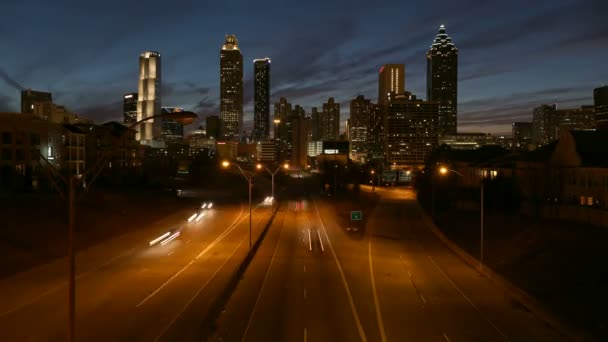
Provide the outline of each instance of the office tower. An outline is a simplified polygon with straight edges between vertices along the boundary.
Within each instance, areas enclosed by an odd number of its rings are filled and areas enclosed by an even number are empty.
[[[566,130],[596,130],[596,124],[594,106],[581,106],[580,108],[564,109],[560,109],[556,110],[557,117],[558,133],[555,139],[559,138],[559,131]]]
[[[365,99],[363,95],[358,96],[350,102],[350,114],[348,135],[350,143],[351,153],[353,155],[368,152],[368,130],[371,113],[371,109],[372,105],[369,99]]]
[[[254,62],[254,139],[257,141],[267,140],[270,136],[270,65],[271,61],[268,57],[263,59],[255,59]]]
[[[162,119],[161,140],[167,142],[181,142],[183,139],[183,124],[171,119],[163,118]],[[184,108],[174,107],[161,107],[161,114],[167,114],[171,113],[182,112]]]
[[[288,134],[289,118],[292,112],[292,105],[282,96],[279,101],[274,104],[274,116],[275,138],[278,162],[289,161],[288,155],[288,148],[291,143]]]
[[[206,118],[206,133],[208,138],[219,139],[221,138],[221,121],[218,115],[211,115]]]
[[[29,89],[21,91],[21,112],[24,113],[33,114],[38,117],[43,119],[48,120],[52,113],[53,109],[52,94],[47,92],[36,91]]]
[[[405,87],[405,79],[404,64],[384,64],[379,71],[378,104],[382,105],[386,105],[388,101],[388,94],[391,93],[400,94],[404,91]]]
[[[598,130],[608,131],[608,86],[603,86],[594,89],[594,105],[596,125]]]
[[[238,46],[238,41],[235,35],[226,35],[225,42],[220,51],[220,118],[222,122],[223,135],[224,139],[231,140],[239,140],[243,125],[243,60],[242,55]]]
[[[320,140],[338,140],[340,135],[339,129],[340,127],[340,104],[335,102],[333,97],[330,97],[327,103],[323,103],[322,112],[320,116],[319,129],[319,135]]]
[[[131,93],[123,95],[123,123],[128,126],[135,124],[137,120],[138,93]]]
[[[557,139],[558,135],[558,117],[555,104],[551,105],[544,105],[534,108],[533,113],[533,122],[532,143],[538,147],[549,143]]]
[[[431,153],[438,143],[438,105],[436,102],[424,101],[418,99],[409,92],[397,95],[387,104],[384,128],[385,126],[385,153],[388,163],[396,165],[405,165],[420,166],[424,165],[425,160]]]
[[[527,150],[529,145],[532,143],[532,122],[515,122],[512,124],[512,128],[513,144],[515,149],[520,149]]]
[[[457,97],[458,53],[457,49],[446,32],[445,26],[441,25],[437,35],[427,54],[427,100],[439,103],[439,135],[456,135],[457,131]]]
[[[369,151],[377,155],[384,152],[384,137],[383,133],[384,129],[384,113],[383,106],[376,104],[370,103],[370,116],[368,122],[368,137]]]
[[[308,131],[307,122],[304,109],[300,106],[296,105],[292,113],[288,119],[288,125],[289,145],[287,154],[292,165],[296,167],[304,168],[307,164],[307,152],[308,142],[307,133]]]
[[[150,51],[141,54],[139,60],[139,70],[140,70],[138,90],[137,121],[160,114],[161,104],[161,57],[158,52]],[[151,145],[153,140],[158,140],[160,136],[162,124],[162,120],[158,119],[150,119],[137,126],[135,130],[138,130],[137,138],[142,144]]]
[[[314,141],[320,141],[320,134],[319,130],[320,118],[320,114],[318,111],[317,107],[312,107],[311,110],[310,122],[311,140]]]

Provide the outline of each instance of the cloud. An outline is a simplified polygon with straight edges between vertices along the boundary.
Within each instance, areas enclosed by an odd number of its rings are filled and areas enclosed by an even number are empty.
[[[1,78],[8,84],[14,88],[20,91],[25,89],[21,84],[8,75],[8,74],[4,69],[0,67],[0,78]]]
[[[0,94],[0,112],[11,112],[15,111],[15,109],[12,104],[12,98],[9,97],[2,94]]]
[[[122,122],[124,118],[123,115],[123,101],[114,101],[114,102],[98,104],[93,105],[80,108],[76,110],[77,113],[83,116],[94,120],[99,123],[104,123],[110,121],[115,121]]]

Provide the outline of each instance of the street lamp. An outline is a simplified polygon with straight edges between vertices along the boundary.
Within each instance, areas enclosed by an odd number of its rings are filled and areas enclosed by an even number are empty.
[[[484,249],[484,195],[483,177],[480,183],[480,269],[484,268],[483,267]],[[449,172],[454,173],[460,177],[464,177],[462,174],[454,170],[444,167],[440,167],[439,171],[441,175],[445,175]]]
[[[252,179],[253,175],[251,174],[245,173],[242,168],[238,164],[234,163],[230,163],[229,161],[224,161],[223,160],[222,165],[223,168],[227,168],[233,165],[236,166],[243,176],[248,182],[249,188],[249,247],[251,250],[252,244]],[[260,167],[255,166],[258,168]]]
[[[68,187],[68,265],[69,269],[68,280],[68,342],[75,341],[75,287],[76,283],[75,270],[74,224],[75,218],[75,185],[82,179],[82,175],[76,174],[70,175],[66,178],[62,176],[55,166],[50,163],[40,152],[39,154],[44,161],[54,169],[56,173],[60,178]],[[191,123],[198,117],[196,113],[186,111],[181,112],[167,113],[150,116],[138,121],[125,129],[120,136],[121,139],[129,130],[146,121],[156,118],[166,118],[174,120],[186,125]],[[94,175],[89,182],[87,188],[88,190],[97,177],[105,167],[105,157],[109,153],[105,150],[105,154],[93,168],[87,172]],[[63,199],[63,194],[57,185],[53,182],[54,185]]]
[[[256,169],[261,170],[261,169],[265,169],[271,176],[272,182],[272,194],[273,202],[274,204],[275,189],[275,185],[274,178],[275,176],[282,167],[286,170],[289,168],[289,164],[287,163],[278,166],[276,170],[273,172],[266,166],[259,163],[256,165]]]
[[[371,170],[372,179],[371,183],[372,181],[372,192],[376,191],[375,190],[374,182],[374,178],[375,170]]]

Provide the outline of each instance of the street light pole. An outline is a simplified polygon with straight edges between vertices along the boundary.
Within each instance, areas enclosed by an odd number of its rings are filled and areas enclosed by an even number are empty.
[[[484,268],[483,267],[484,248],[484,184],[483,179],[482,177],[480,189],[481,195],[481,202],[480,207],[481,205],[480,230],[480,269]]]
[[[224,161],[223,163],[222,161],[222,166],[226,168],[232,165],[235,165],[241,173],[243,177],[247,180],[249,187],[249,247],[251,250],[252,244],[252,181],[253,175],[251,174],[246,174],[238,164],[227,162],[229,161]]]
[[[272,199],[274,204],[275,198],[274,200],[275,192],[275,184],[274,182],[275,176],[281,168],[282,167],[288,170],[289,164],[285,163],[283,166],[279,165],[275,171],[273,172],[266,166],[258,163],[256,166],[257,169],[261,169],[263,168],[271,175],[272,189]]]

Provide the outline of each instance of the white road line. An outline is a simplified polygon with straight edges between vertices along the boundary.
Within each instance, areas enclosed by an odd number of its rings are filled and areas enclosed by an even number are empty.
[[[481,316],[502,336],[504,340],[509,341],[509,338],[486,316],[472,301],[449,277],[439,266],[430,255],[428,257],[433,264],[439,271],[448,281],[469,303],[472,307],[476,309]]]
[[[311,231],[312,230],[308,229],[309,246],[310,251],[312,251],[311,233]]]
[[[360,337],[363,342],[368,342],[356,309],[352,295],[342,268],[335,252],[323,223],[318,207],[314,201],[313,201],[319,220],[328,244],[330,250],[338,268],[343,284],[349,300],[351,311],[353,315]]]
[[[303,265],[303,271],[306,272],[306,265]]]
[[[427,301],[426,300],[422,293],[419,293],[419,295],[424,305],[425,304],[426,304]]]
[[[188,301],[182,308],[178,314],[174,316],[170,323],[164,328],[154,341],[160,340],[162,336],[166,333],[175,322],[185,311],[200,294],[209,284],[216,276],[219,272],[227,263],[233,256],[240,247],[244,241],[244,239],[241,239],[236,248],[232,252],[216,270],[211,276]]]
[[[324,253],[324,248],[322,240],[320,233],[320,232],[317,228],[317,231],[320,243],[321,248]]]
[[[57,291],[61,289],[67,285],[67,282],[62,282],[61,284],[54,287],[44,292],[37,296],[33,297],[29,300],[15,307],[4,312],[0,313],[0,318],[4,316],[8,315],[25,307],[52,293]],[[115,256],[111,258],[107,261],[90,269],[79,274],[77,274],[76,278],[77,280],[85,277],[95,271],[106,266],[123,257],[135,251],[135,248],[132,248],[121,254]]]
[[[241,341],[245,341],[248,331],[249,330],[259,302],[269,275],[270,271],[275,259],[276,253],[278,249],[281,240],[281,236],[282,228],[279,233],[278,240],[272,255],[271,260],[263,280],[263,282],[257,297],[252,311],[246,326],[246,328],[243,334]]]
[[[450,340],[447,335],[448,334],[444,333],[443,336],[446,341],[446,342],[450,342]]]
[[[307,330],[308,329],[304,328],[304,342],[307,342]]]
[[[158,293],[172,281],[176,278],[188,268],[202,256],[205,254],[238,226],[238,224],[248,217],[248,214],[243,217],[239,220],[243,210],[243,207],[241,207],[241,211],[233,223],[221,234],[186,265],[167,280],[160,286],[156,290],[151,293],[135,306],[139,307],[146,303],[150,299]]]
[[[380,332],[381,340],[383,342],[387,341],[384,327],[382,315],[379,302],[375,281],[373,269],[372,248],[373,229],[373,225],[372,225],[368,242],[368,256],[370,273],[370,277],[375,308],[377,320]]]

